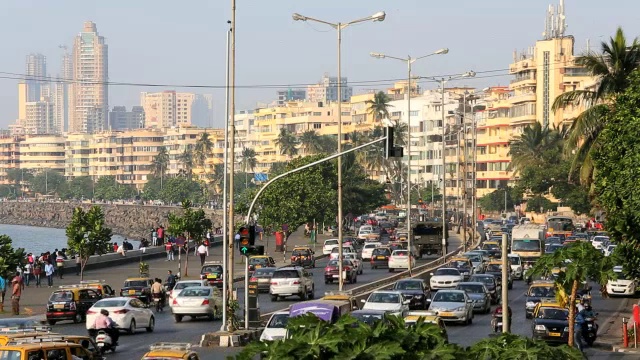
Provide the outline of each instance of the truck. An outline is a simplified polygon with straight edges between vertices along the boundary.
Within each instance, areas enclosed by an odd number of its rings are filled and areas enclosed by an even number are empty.
[[[540,258],[543,252],[544,242],[544,231],[540,225],[532,224],[526,224],[522,225],[517,225],[513,227],[511,237],[511,253],[519,255],[524,266],[530,265]]]
[[[424,254],[429,255],[436,254],[442,257],[443,253],[442,239],[443,237],[443,226],[441,222],[436,222],[431,221],[427,222],[418,222],[412,229],[413,245],[421,258]],[[448,240],[447,242],[447,249],[448,247]]]

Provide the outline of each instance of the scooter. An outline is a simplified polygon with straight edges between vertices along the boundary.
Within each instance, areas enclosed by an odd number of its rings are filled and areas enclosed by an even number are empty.
[[[582,325],[582,336],[586,343],[591,347],[595,341],[597,337],[597,333],[598,327],[595,322],[596,318],[594,317],[587,317]]]
[[[117,344],[114,343],[112,337],[104,330],[102,329],[97,331],[97,334],[95,338],[96,345],[101,355],[108,351],[115,352],[116,350]]]

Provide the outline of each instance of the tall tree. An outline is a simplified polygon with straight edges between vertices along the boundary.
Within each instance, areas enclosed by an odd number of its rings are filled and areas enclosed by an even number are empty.
[[[112,230],[105,225],[104,214],[100,206],[93,206],[86,212],[80,207],[75,208],[71,221],[66,229],[67,243],[68,247],[73,251],[73,253],[80,257],[80,273],[81,279],[83,281],[84,269],[89,260],[91,255],[100,255],[108,253],[110,249]]]
[[[320,136],[319,137],[319,152],[321,153],[332,154],[336,152],[337,152],[337,137],[330,135],[322,135]]]
[[[373,100],[368,100],[364,103],[368,106],[367,113],[373,116],[375,121],[380,121],[384,118],[389,118],[389,108],[393,106],[390,104],[391,98],[386,94],[382,91],[380,91],[376,93],[375,92]]]
[[[195,164],[194,153],[192,149],[187,146],[182,153],[178,156],[178,160],[181,162],[183,174],[189,179],[192,179],[193,169]]]
[[[529,271],[533,276],[538,275],[551,277],[553,268],[561,270],[556,280],[557,285],[566,292],[570,294],[569,301],[569,331],[568,344],[571,348],[574,344],[575,328],[575,306],[577,295],[578,287],[589,280],[594,280],[600,285],[604,295],[606,296],[606,281],[616,278],[613,272],[613,264],[610,257],[606,257],[590,243],[581,241],[560,249],[553,253],[543,255],[533,266]]]
[[[618,28],[615,35],[606,42],[601,42],[600,52],[590,52],[575,59],[576,65],[583,66],[596,80],[596,85],[594,89],[576,90],[559,95],[554,102],[552,109],[556,111],[572,106],[582,106],[587,108],[573,120],[571,131],[566,144],[567,150],[571,151],[576,150],[576,155],[572,164],[572,169],[580,169],[580,180],[589,186],[592,182],[594,169],[593,158],[594,151],[600,146],[600,134],[606,126],[608,117],[604,115],[612,109],[611,105],[617,96],[626,90],[630,83],[629,76],[640,64],[640,42],[637,37],[629,44],[622,29]]]
[[[154,158],[152,164],[152,171],[154,176],[161,179],[161,187],[169,165],[170,159],[167,147],[163,146],[158,149],[158,154]]]
[[[207,173],[206,162],[212,152],[214,145],[208,132],[202,132],[195,145],[194,154],[194,160],[197,165],[203,168],[203,172]]]
[[[194,240],[198,241],[203,239],[207,231],[212,228],[212,224],[211,220],[207,218],[203,209],[194,210],[192,207],[193,204],[188,200],[182,200],[181,209],[182,214],[179,215],[173,212],[168,215],[169,226],[167,230],[171,234],[175,236],[185,236],[187,241]],[[188,277],[188,265],[189,253],[187,250],[184,272],[183,276]]]
[[[249,172],[253,172],[257,164],[256,153],[253,148],[243,148],[241,157],[240,164],[242,170],[245,174],[245,188],[248,187],[248,176]]]
[[[70,180],[65,187],[64,193],[60,196],[65,199],[75,199],[79,200],[84,199],[89,199],[93,198],[94,187],[95,185],[91,177],[89,176],[78,176]]]
[[[63,175],[59,172],[54,170],[47,169],[35,175],[30,181],[31,185],[30,187],[33,192],[45,195],[53,194],[57,194],[59,195],[65,191],[66,185],[66,180]]]
[[[9,236],[5,235],[0,235],[0,276],[6,278],[10,275],[14,273],[16,269],[26,258],[26,254],[23,248],[14,248],[12,245],[12,240]]]
[[[315,130],[308,130],[303,133],[300,137],[299,142],[305,154],[308,155],[315,154],[322,151],[322,146],[320,141],[320,137],[318,135]]]
[[[556,141],[560,140],[553,132],[553,130],[546,126],[544,128],[538,121],[532,126],[528,126],[524,129],[522,134],[518,137],[510,141],[510,147],[509,154],[511,157],[511,168],[515,170],[520,170],[532,164],[541,164],[544,152],[553,147],[557,147],[562,144]]]
[[[18,196],[24,196],[24,186],[30,183],[34,176],[29,170],[15,168],[13,169],[8,169],[6,173],[7,174],[7,178],[11,183],[15,184],[15,188],[19,190]]]
[[[130,199],[134,197],[137,193],[136,188],[128,184],[119,184],[116,180],[116,176],[101,176],[96,182],[94,188],[94,197],[99,200],[104,200],[108,201]]]
[[[295,136],[289,131],[284,127],[280,129],[280,133],[275,141],[275,143],[280,149],[281,154],[288,156],[290,158],[298,154],[298,150],[297,148],[298,142]]]

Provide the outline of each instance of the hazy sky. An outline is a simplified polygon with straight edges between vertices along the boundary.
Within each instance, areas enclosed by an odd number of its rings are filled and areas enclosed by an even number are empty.
[[[478,72],[478,78],[457,83],[480,88],[491,85],[508,85],[509,79],[505,70],[512,61],[514,49],[522,50],[541,38],[547,6],[560,0],[392,0],[237,0],[237,86],[247,86],[237,90],[237,109],[254,108],[258,102],[271,102],[277,89],[259,85],[277,85],[298,87],[317,82],[325,72],[336,75],[336,32],[328,26],[314,23],[294,22],[290,16],[293,12],[333,22],[346,22],[371,15],[378,11],[387,11],[385,22],[360,24],[343,30],[343,76],[348,76],[355,93],[386,88],[396,79],[406,77],[406,67],[398,61],[371,59],[369,52],[380,52],[400,57],[425,55],[443,47],[451,49],[448,55],[431,57],[414,63],[414,74],[419,75],[457,74],[471,69]],[[195,89],[171,87],[110,86],[109,105],[138,105],[140,92],[172,89],[213,94],[216,108],[216,125],[222,124],[224,99],[226,22],[230,18],[231,0],[120,0],[98,1],[74,0],[0,0],[0,129],[14,122],[17,115],[17,80],[1,72],[24,74],[26,54],[38,51],[47,56],[48,74],[56,75],[60,66],[61,44],[72,45],[73,38],[81,31],[84,21],[93,20],[109,45],[109,80],[113,82],[182,85],[209,85],[215,89]],[[576,36],[576,52],[583,52],[588,37],[594,47],[621,25],[630,39],[640,33],[640,0],[566,0],[567,34]]]

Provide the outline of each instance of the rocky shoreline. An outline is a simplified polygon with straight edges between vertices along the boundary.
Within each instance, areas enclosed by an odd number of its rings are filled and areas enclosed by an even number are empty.
[[[181,212],[182,210],[176,207],[111,204],[62,203],[44,202],[16,202],[2,201],[0,205],[0,223],[5,224],[57,228],[64,229],[70,222],[74,208],[79,206],[87,210],[93,205],[101,206],[105,214],[106,225],[112,229],[113,233],[133,240],[149,239],[152,228],[162,225],[167,227],[168,214],[174,212]],[[206,209],[205,211],[215,225],[220,224],[223,215],[218,211]]]

